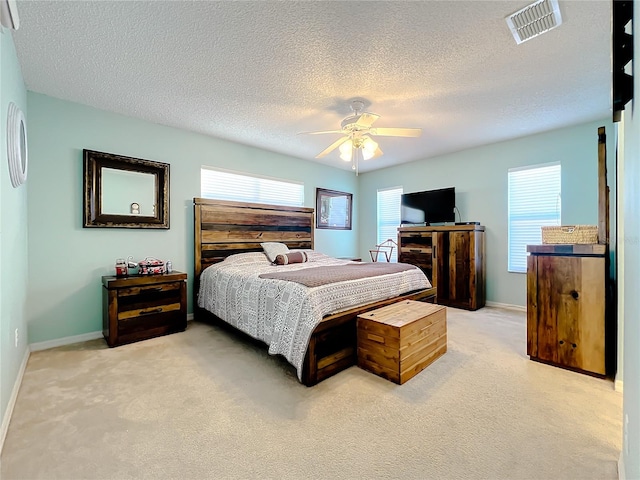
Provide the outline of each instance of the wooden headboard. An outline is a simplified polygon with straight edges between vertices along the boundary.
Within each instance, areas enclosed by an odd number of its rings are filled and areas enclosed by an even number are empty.
[[[262,251],[261,242],[283,242],[290,248],[312,249],[314,244],[314,208],[295,207],[194,198],[194,274],[197,282],[202,271],[207,267],[222,260],[232,254],[258,251]]]

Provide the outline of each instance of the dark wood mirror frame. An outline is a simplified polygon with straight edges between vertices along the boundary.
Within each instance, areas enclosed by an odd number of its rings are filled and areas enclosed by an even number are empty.
[[[169,229],[169,164],[106,153],[84,149],[83,153],[84,161],[84,182],[83,227],[120,228]],[[155,196],[155,216],[103,214],[102,209],[102,171],[104,167],[117,170],[150,174],[154,176]]]
[[[331,190],[320,188],[316,188],[316,228],[321,229],[352,230],[352,194],[350,193]],[[345,204],[345,210],[342,215],[337,215],[333,219],[335,223],[329,223],[329,214],[331,207],[331,200],[335,198],[340,198]]]

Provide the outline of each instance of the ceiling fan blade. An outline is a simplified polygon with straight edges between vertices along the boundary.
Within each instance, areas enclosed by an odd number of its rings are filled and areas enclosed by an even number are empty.
[[[314,158],[321,158],[325,156],[333,150],[338,147],[349,139],[349,136],[344,136],[336,141],[323,151]]]
[[[358,126],[367,128],[372,126],[371,125],[381,116],[366,112],[361,114],[357,121],[355,122]]]
[[[343,131],[341,130],[331,130],[329,131],[323,131],[303,132],[299,132],[298,135],[305,134],[310,134],[314,135],[319,134],[338,133],[343,133]]]
[[[380,136],[386,136],[409,137],[418,137],[422,134],[422,129],[418,128],[371,128],[369,132],[370,134]]]

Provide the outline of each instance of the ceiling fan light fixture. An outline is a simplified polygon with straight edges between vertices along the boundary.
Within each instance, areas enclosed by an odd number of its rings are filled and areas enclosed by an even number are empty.
[[[364,160],[367,160],[373,157],[378,147],[377,143],[369,137],[366,137],[361,146]]]
[[[345,142],[341,144],[339,148],[340,154],[340,158],[345,161],[351,161],[352,157],[353,143],[351,139],[350,139]]]

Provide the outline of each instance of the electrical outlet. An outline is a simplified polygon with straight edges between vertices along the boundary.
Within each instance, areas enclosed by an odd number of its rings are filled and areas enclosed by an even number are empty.
[[[19,335],[19,330],[17,327],[15,330],[15,345],[16,349],[18,347]]]
[[[628,414],[625,414],[624,426],[623,441],[624,445],[625,455],[629,455],[628,436],[628,425],[629,423]]]

